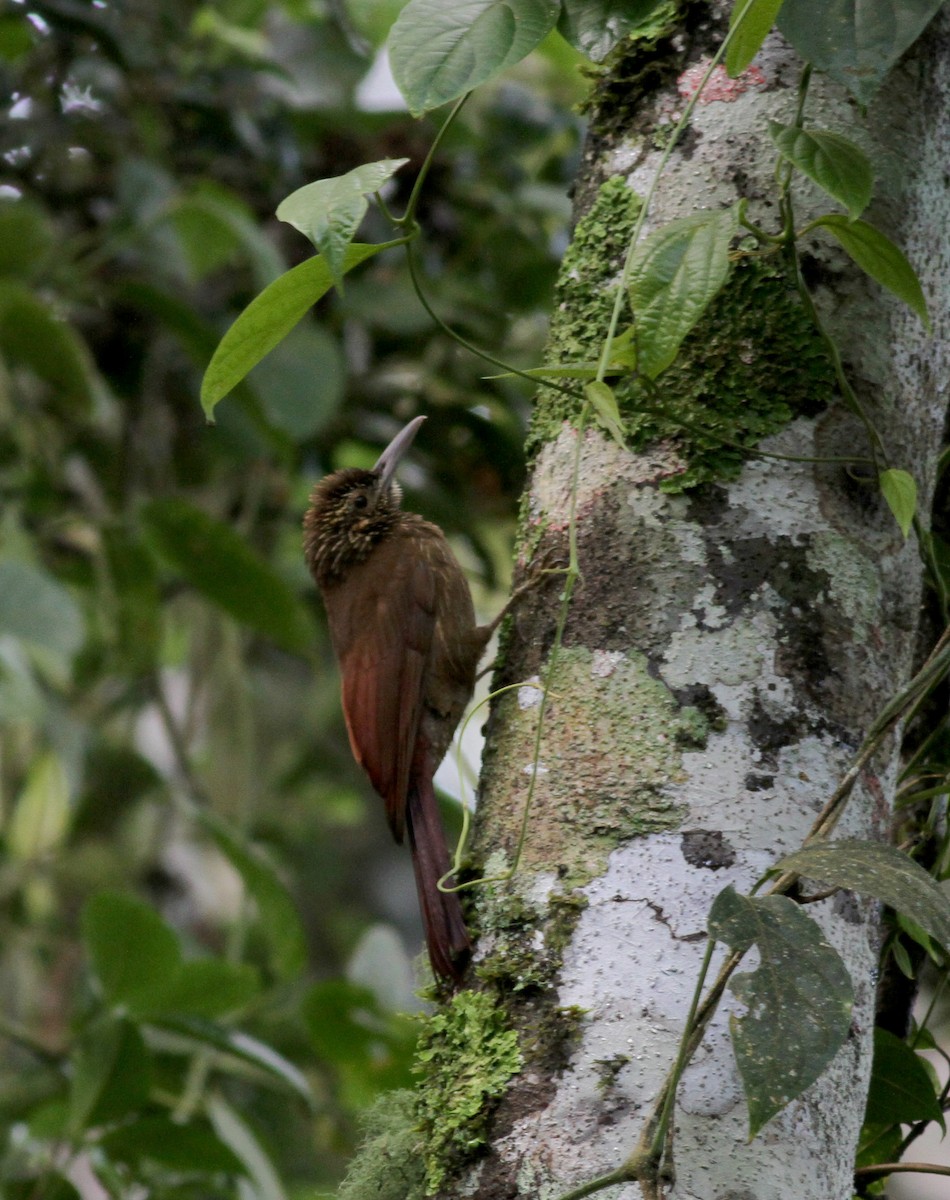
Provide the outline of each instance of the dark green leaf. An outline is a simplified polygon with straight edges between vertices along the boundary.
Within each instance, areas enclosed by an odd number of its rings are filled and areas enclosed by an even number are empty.
[[[863,105],[871,99],[891,67],[916,40],[941,6],[942,0],[786,0],[778,17],[778,27],[803,58],[848,88]]]
[[[621,447],[625,447],[625,434],[616,399],[611,389],[603,382],[594,381],[585,385],[584,392],[585,396],[594,409],[598,419],[601,424]]]
[[[839,215],[826,215],[814,224],[826,229],[835,236],[847,252],[866,273],[893,292],[918,314],[929,330],[930,324],[926,303],[917,275],[901,250],[882,233],[864,221],[851,221]]]
[[[69,1131],[74,1137],[89,1128],[118,1119],[142,1105],[148,1097],[151,1079],[150,1060],[139,1029],[128,1020],[108,1018],[99,1019],[85,1030],[71,1055],[71,1082],[69,1106]]]
[[[0,201],[0,276],[32,277],[53,245],[53,233],[43,211],[28,200],[20,199],[14,201]]]
[[[906,978],[912,980],[916,978],[916,973],[912,962],[906,949],[900,942],[895,940],[891,945],[890,949],[897,967]]]
[[[175,1171],[189,1172],[243,1174],[243,1165],[234,1153],[220,1140],[210,1123],[193,1121],[186,1124],[174,1122],[169,1117],[143,1117],[109,1133],[101,1139],[101,1146],[112,1159],[133,1164],[147,1159]]]
[[[87,902],[82,915],[82,932],[95,974],[106,998],[111,1004],[125,1006],[132,1010],[147,1009],[152,1000],[161,996],[170,979],[177,975],[181,962],[180,947],[176,935],[152,908],[133,897],[111,892],[100,892]]]
[[[283,978],[291,978],[299,974],[305,965],[307,952],[304,931],[294,903],[272,864],[259,850],[217,816],[205,810],[199,818],[219,848],[238,872],[257,906],[262,929],[271,951],[273,969]]]
[[[201,402],[206,415],[210,419],[218,402],[231,391],[263,357],[271,351],[333,285],[333,276],[325,260],[318,254],[280,276],[257,296],[238,317],[221,340],[204,375],[201,391]],[[383,243],[372,245],[350,244],[344,258],[344,271],[348,271],[395,243]]]
[[[37,1195],[43,1200],[84,1200],[73,1184],[59,1174],[44,1171],[41,1178],[31,1178],[4,1182],[3,1200],[36,1200]]]
[[[33,44],[30,26],[24,15],[15,15],[11,13],[0,16],[0,58],[12,64],[29,52]]]
[[[866,1122],[861,1131],[855,1163],[855,1167],[865,1167],[899,1160],[903,1135],[900,1127],[876,1125]],[[878,1193],[872,1191],[871,1195]]]
[[[441,0],[409,0],[393,27],[389,44],[392,73],[412,113],[417,116],[464,94],[521,59],[534,49],[554,26],[560,6],[555,0],[454,0],[450,5]]]
[[[561,11],[557,26],[559,32],[571,45],[594,61],[599,63],[621,41],[640,27],[647,24],[654,11],[660,7],[664,0],[562,0]]]
[[[879,1125],[907,1124],[917,1120],[942,1122],[942,1113],[932,1080],[919,1056],[903,1040],[877,1027],[874,1031],[874,1056],[865,1119],[867,1123]]]
[[[383,159],[359,166],[342,176],[319,180],[299,188],[281,202],[276,211],[277,218],[290,224],[310,240],[329,266],[334,284],[341,287],[346,267],[347,250],[367,210],[367,196],[379,190],[408,159]]]
[[[815,922],[787,897],[746,898],[729,887],[718,895],[710,913],[709,934],[739,951],[758,946],[761,964],[755,971],[734,976],[731,989],[749,1011],[730,1021],[735,1054],[746,1093],[752,1135],[822,1074],[848,1036],[852,1003],[851,981],[838,953],[827,943]]]
[[[722,287],[729,273],[729,245],[738,228],[738,211],[734,207],[717,213],[703,213],[673,221],[655,232],[637,249],[630,274],[630,302],[635,318],[639,370],[653,379],[672,363],[684,338],[693,328],[710,302]]]
[[[908,472],[897,469],[889,469],[880,473],[879,480],[882,493],[898,524],[905,538],[908,536],[916,513],[917,501],[917,492],[915,480]]]
[[[930,875],[905,854],[894,847],[883,843],[846,840],[841,842],[817,843],[797,851],[780,862],[777,869],[792,872],[876,898],[909,917],[946,948],[950,946],[950,901]]]
[[[854,143],[834,133],[781,125],[776,122],[769,122],[770,137],[783,157],[846,208],[852,219],[857,219],[870,202],[873,189],[873,170],[867,155]]]
[[[237,620],[292,650],[303,650],[313,642],[314,633],[309,614],[292,589],[231,527],[217,520],[180,498],[171,497],[146,504],[141,514],[143,524],[160,554],[193,588]]]
[[[735,0],[730,19],[730,38],[725,60],[727,72],[733,78],[743,73],[751,63],[774,24],[784,0],[751,0]],[[741,15],[741,25],[735,29]]]

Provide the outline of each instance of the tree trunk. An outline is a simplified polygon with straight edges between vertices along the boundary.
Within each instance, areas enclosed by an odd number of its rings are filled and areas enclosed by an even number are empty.
[[[829,459],[865,454],[867,434],[842,402],[824,349],[783,266],[738,267],[650,401],[680,424],[639,416],[632,392],[621,403],[634,450],[624,451],[596,428],[576,434],[577,407],[551,391],[540,397],[532,432],[533,468],[521,534],[524,547],[565,554],[574,509],[580,572],[552,678],[548,676],[563,581],[556,576],[522,605],[508,637],[502,683],[546,678],[548,687],[535,792],[517,874],[476,891],[482,933],[477,960],[520,1038],[521,1062],[494,1115],[487,1154],[451,1196],[555,1198],[617,1167],[630,1155],[677,1049],[705,946],[709,904],[728,883],[746,893],[766,869],[799,846],[877,714],[914,671],[920,628],[922,570],[914,538],[905,541],[869,473]],[[866,114],[826,79],[813,80],[806,110],[808,125],[840,132],[864,145],[876,165],[875,200],[866,216],[902,247],[921,277],[935,327],[928,339],[919,320],[816,233],[805,246],[804,273],[859,399],[880,432],[891,464],[916,476],[921,514],[928,513],[946,410],[950,196],[944,177],[950,74],[950,25],[944,15],[896,70]],[[880,929],[876,904],[841,893],[810,910],[844,959],[856,989],[851,1035],[827,1072],[753,1139],[728,1033],[728,997],[682,1080],[675,1115],[675,1181],[666,1194],[696,1200],[847,1200],[868,1079]],[[577,231],[559,283],[549,361],[596,360],[632,220],[631,198],[645,195],[665,140],[724,28],[696,20],[646,48],[634,46],[597,84],[576,202]],[[792,121],[801,64],[780,37],[772,34],[752,70],[736,82],[715,77],[664,173],[646,228],[747,197],[753,221],[776,231],[774,160],[766,124]],[[501,696],[493,714],[478,814],[476,861],[488,877],[511,867],[531,776],[541,692],[527,687]],[[837,835],[887,839],[900,747],[894,736],[863,774]],[[834,205],[804,183],[796,186],[797,226]],[[694,433],[708,419],[730,444]],[[787,457],[741,456],[735,442]],[[636,1183],[606,1193],[612,1199],[640,1195]]]

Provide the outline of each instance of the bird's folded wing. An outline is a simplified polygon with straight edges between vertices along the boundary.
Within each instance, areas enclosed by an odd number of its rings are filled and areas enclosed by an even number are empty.
[[[367,563],[350,576],[346,612],[331,613],[331,619],[349,626],[341,643],[347,648],[341,660],[343,707],[353,753],[385,802],[387,818],[397,842],[403,839],[407,793],[423,707],[426,672],[431,652],[436,611],[435,578],[425,558],[401,553],[399,538],[379,545]]]

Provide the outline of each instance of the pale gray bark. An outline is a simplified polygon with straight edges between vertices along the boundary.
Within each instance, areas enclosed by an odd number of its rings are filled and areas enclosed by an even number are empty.
[[[540,908],[542,934],[550,900],[579,886],[587,904],[572,932],[554,983],[558,1005],[583,1008],[578,1038],[559,1067],[532,1059],[497,1112],[490,1151],[457,1195],[552,1198],[620,1164],[634,1148],[645,1115],[674,1057],[701,957],[709,905],[727,882],[744,892],[780,856],[797,848],[880,708],[913,673],[923,576],[913,538],[906,543],[874,489],[853,482],[842,467],[765,459],[748,461],[737,480],[668,496],[658,486],[678,458],[675,444],[633,456],[591,429],[584,435],[577,513],[581,571],[545,723],[539,780],[521,869],[513,883],[489,889],[482,902],[488,923],[512,891]],[[818,80],[808,110],[809,123],[844,133],[865,145],[877,165],[876,199],[867,216],[903,247],[920,275],[934,317],[932,338],[903,306],[857,272],[822,238],[808,242],[823,281],[816,293],[859,395],[882,433],[895,464],[915,473],[927,513],[946,414],[950,323],[950,193],[945,174],[950,132],[950,24],[944,17],[894,73],[865,118],[840,90]],[[749,1144],[745,1104],[729,1041],[726,1005],[685,1075],[676,1115],[676,1200],[847,1200],[868,1077],[879,930],[875,905],[840,895],[817,914],[855,981],[853,1033],[828,1072]],[[769,226],[774,156],[765,132],[768,119],[791,120],[800,63],[777,35],[759,59],[764,84],[697,108],[683,149],[674,153],[648,226],[750,196],[753,218]],[[538,694],[528,690],[502,701],[495,719],[480,803],[479,842],[491,874],[509,863],[530,771]],[[578,194],[588,204],[596,183],[620,173],[643,195],[657,163],[648,128],[684,103],[673,80],[639,115],[640,129],[589,146]],[[542,546],[564,548],[576,432],[565,424],[534,461],[525,534],[545,527]],[[861,453],[861,427],[830,394],[820,416],[799,417],[763,445],[766,450],[806,457]],[[900,747],[892,738],[855,793],[840,834],[886,838]],[[508,681],[543,671],[557,612],[557,586],[521,616],[512,639]],[[685,704],[718,711],[721,720],[702,743],[690,742]],[[529,990],[511,997],[513,1017],[529,1032],[540,1002]],[[798,188],[800,218],[832,207],[811,188]],[[534,933],[537,961],[549,963],[555,951]],[[640,1190],[630,1183],[604,1195],[631,1200]],[[488,934],[479,953],[496,954],[499,942]]]

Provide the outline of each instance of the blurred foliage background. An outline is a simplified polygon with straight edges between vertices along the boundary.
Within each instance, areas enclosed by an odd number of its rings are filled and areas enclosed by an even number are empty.
[[[197,400],[201,374],[227,324],[265,284],[312,252],[304,239],[272,216],[281,199],[300,185],[383,157],[410,157],[387,202],[398,211],[437,127],[400,112],[377,52],[399,1],[232,0],[207,6],[178,0],[25,0],[0,14],[0,620],[0,1193],[13,1199],[149,1195],[154,1197],[311,1196],[333,1189],[356,1137],[356,1116],[382,1088],[408,1081],[414,997],[411,956],[420,945],[411,873],[346,745],[332,655],[300,550],[300,520],[312,482],[341,463],[369,463],[404,420],[429,415],[404,474],[408,504],[441,524],[487,590],[505,582],[529,395],[517,381],[484,381],[489,369],[437,331],[413,294],[399,252],[384,254],[353,275],[218,410],[218,425],[206,427]],[[571,106],[583,89],[573,52],[554,39],[544,53],[470,102],[444,145],[421,206],[429,296],[436,310],[467,337],[522,366],[539,362],[555,270],[564,247],[581,126]],[[371,214],[364,241],[388,235]]]

